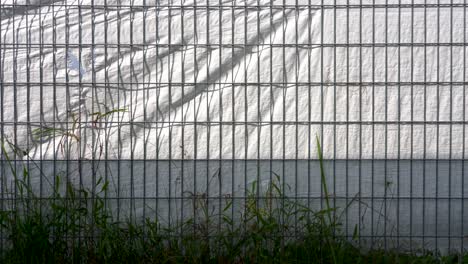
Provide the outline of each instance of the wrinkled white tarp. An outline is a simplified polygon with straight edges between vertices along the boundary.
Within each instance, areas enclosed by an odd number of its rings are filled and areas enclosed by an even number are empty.
[[[301,195],[320,194],[320,184],[307,189],[308,180],[319,181],[316,163],[311,167],[301,160],[298,170],[292,162],[273,161],[273,166],[267,161],[258,169],[245,169],[250,159],[308,159],[317,157],[315,142],[316,134],[322,139],[325,159],[364,159],[337,166],[330,162],[327,166],[335,195],[351,198],[359,192],[362,196],[389,197],[388,234],[395,231],[396,216],[400,214],[399,231],[409,230],[411,213],[413,235],[435,235],[434,226],[440,226],[438,235],[460,235],[463,217],[460,212],[463,205],[459,199],[447,206],[446,201],[426,201],[425,214],[408,211],[422,206],[421,200],[401,200],[397,207],[395,197],[450,196],[459,198],[468,188],[462,185],[462,161],[440,164],[422,159],[463,159],[466,148],[464,136],[466,64],[466,9],[462,6],[435,8],[434,4],[463,4],[463,1],[369,1],[322,1],[299,1],[152,1],[103,1],[3,0],[1,11],[1,66],[3,130],[6,138],[28,152],[34,160],[103,159],[119,161],[106,163],[106,168],[116,176],[128,195],[180,195],[182,191],[177,181],[184,177],[186,186],[193,186],[197,177],[200,190],[206,187],[205,178],[221,167],[228,182],[221,189],[211,188],[214,193],[242,192],[245,183],[257,178],[268,180],[272,170],[283,175]],[[143,159],[213,159],[212,164],[189,162],[177,165],[137,161]],[[379,219],[382,210],[363,210],[363,230]],[[68,170],[89,181],[86,170],[78,170],[79,164],[68,161]],[[44,162],[43,170],[51,173],[67,166]],[[352,5],[376,3],[376,8],[343,8],[348,2]],[[217,163],[216,159],[239,160],[233,163]],[[381,160],[374,163],[369,159],[392,159],[385,165]],[[412,4],[427,3],[426,7],[410,8]],[[373,234],[380,234],[383,227],[378,224]],[[411,166],[407,161],[395,162],[399,159],[415,159]],[[426,221],[422,232],[421,218],[433,219]],[[350,227],[359,219],[351,216]],[[382,199],[376,199],[377,207],[381,209]],[[331,8],[336,3],[340,8]]]
[[[18,142],[25,143],[30,135],[28,129],[71,121],[69,112],[80,113],[82,122],[93,120],[89,113],[124,108],[129,112],[110,115],[104,129],[98,130],[87,124],[80,124],[81,154],[91,158],[91,150],[85,146],[106,138],[108,158],[263,158],[308,158],[317,156],[314,145],[315,135],[322,135],[326,158],[462,158],[464,93],[463,83],[468,75],[464,66],[464,8],[378,8],[326,9],[256,8],[257,1],[235,2],[241,6],[247,5],[253,8],[230,8],[231,2],[209,2],[214,9],[192,8],[193,2],[173,3],[171,7],[152,8],[149,0],[146,7],[135,2],[134,10],[119,1],[109,1],[106,9],[96,0],[94,9],[90,8],[91,1],[49,1],[50,5],[41,7],[27,6],[6,6],[2,8],[2,67],[4,96],[3,103],[4,122],[19,122],[17,129]],[[49,140],[33,146],[34,157],[53,158],[58,146]],[[9,125],[4,127],[7,135],[13,134],[13,127]],[[24,4],[29,1],[2,1],[6,3]],[[434,85],[448,82],[460,83],[452,85]],[[260,1],[261,6],[269,5],[269,1]],[[205,0],[196,3],[206,7]],[[314,45],[293,46],[297,43]]]

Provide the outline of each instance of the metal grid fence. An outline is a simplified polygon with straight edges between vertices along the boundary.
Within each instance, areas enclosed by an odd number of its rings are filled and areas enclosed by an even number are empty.
[[[324,198],[320,182],[315,139],[318,135],[324,152],[327,179],[335,206],[343,206],[354,200],[358,201],[345,210],[345,233],[352,236],[353,226],[358,225],[362,239],[379,240],[386,247],[418,247],[454,250],[466,249],[467,221],[465,171],[466,84],[467,0],[345,0],[220,1],[88,0],[2,0],[0,8],[1,55],[0,72],[1,138],[9,143],[15,164],[28,167],[33,185],[43,197],[51,191],[46,182],[61,174],[78,186],[93,186],[100,176],[111,182],[112,189],[106,198],[116,211],[117,218],[161,215],[171,222],[192,215],[184,201],[186,192],[205,193],[209,199],[220,202],[223,197],[244,200],[251,182],[259,181],[258,193],[277,174],[283,186],[291,185],[290,197],[307,202],[308,206],[319,208]],[[7,187],[11,177],[2,152],[2,200],[8,199]]]

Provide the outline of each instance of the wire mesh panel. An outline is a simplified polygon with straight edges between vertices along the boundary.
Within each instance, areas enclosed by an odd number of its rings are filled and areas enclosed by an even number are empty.
[[[467,5],[466,0],[291,0],[273,1],[255,0],[235,1],[197,0],[191,1],[114,0],[1,0],[0,82],[1,136],[14,166],[27,166],[32,184],[41,197],[49,194],[58,174],[76,186],[92,187],[102,178],[111,183],[106,198],[117,219],[159,217],[169,225],[201,213],[190,203],[194,196],[204,195],[216,211],[221,209],[226,197],[236,201],[231,214],[241,207],[253,182],[260,198],[277,176],[288,196],[316,209],[323,207],[324,196],[319,167],[316,137],[322,147],[326,177],[333,206],[342,209],[345,234],[351,237],[357,227],[362,245],[392,248],[459,250],[466,248],[467,223],[465,169]],[[2,200],[14,195],[8,191],[13,177],[2,152]]]

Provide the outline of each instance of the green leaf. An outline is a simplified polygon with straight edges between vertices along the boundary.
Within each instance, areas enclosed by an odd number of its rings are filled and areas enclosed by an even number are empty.
[[[358,227],[359,226],[355,225],[353,233],[353,240],[357,241],[356,240],[358,239],[359,235]]]

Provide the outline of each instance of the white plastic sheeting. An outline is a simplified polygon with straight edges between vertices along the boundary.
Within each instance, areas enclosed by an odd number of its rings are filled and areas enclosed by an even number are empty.
[[[359,222],[358,215],[362,214],[362,234],[394,234],[397,221],[399,234],[404,236],[411,227],[411,236],[460,236],[463,223],[461,195],[468,192],[468,187],[461,185],[463,177],[462,161],[466,148],[464,131],[466,110],[465,106],[467,11],[462,1],[410,1],[288,1],[137,1],[97,0],[91,1],[3,0],[1,11],[1,36],[2,128],[7,139],[28,152],[29,159],[44,161],[42,170],[51,173],[65,167],[44,160],[67,160],[68,171],[76,181],[90,182],[90,170],[80,168],[91,159],[105,159],[108,172],[119,179],[117,196],[181,196],[182,188],[176,184],[183,176],[188,190],[200,178],[197,189],[206,190],[206,178],[220,168],[229,182],[220,189],[211,188],[213,194],[238,192],[242,194],[246,182],[259,178],[267,181],[272,170],[283,175],[299,195],[320,195],[320,186],[305,187],[320,180],[315,165],[308,167],[306,159],[317,159],[315,136],[321,137],[325,159],[349,160],[346,166],[327,161],[328,175],[336,197],[376,197],[374,207],[388,206],[388,225],[370,231],[369,222],[378,221],[383,210],[363,210],[350,212],[349,226]],[[407,199],[424,196],[429,199],[424,205],[424,214],[414,214],[409,210],[422,206],[422,199]],[[246,169],[249,161],[264,160],[260,169]],[[155,159],[182,163],[172,169],[170,163],[160,167]],[[397,163],[397,159],[414,159],[413,163]],[[301,169],[289,161],[278,160],[299,160]],[[458,244],[463,238],[450,238]],[[355,8],[360,4],[374,7]],[[430,159],[444,159],[438,163]]]

